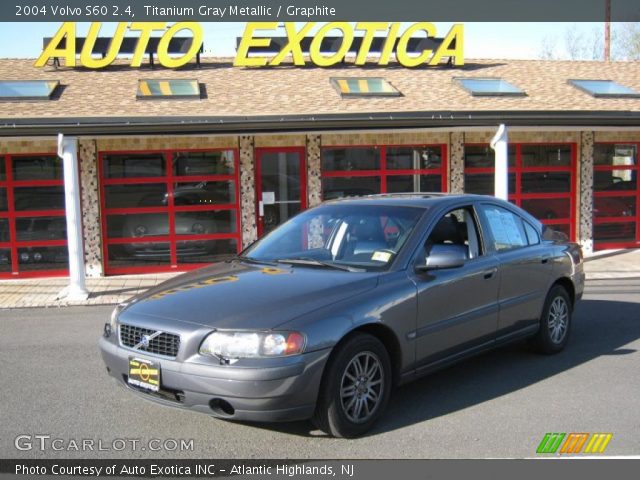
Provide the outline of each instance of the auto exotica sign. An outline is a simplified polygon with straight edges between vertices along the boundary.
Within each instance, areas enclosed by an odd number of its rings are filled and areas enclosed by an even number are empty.
[[[453,65],[460,66],[464,64],[463,49],[463,24],[455,24],[441,41],[436,43],[437,49],[425,48],[418,52],[409,51],[409,42],[413,39],[436,39],[437,32],[434,24],[426,22],[413,23],[401,31],[402,24],[393,22],[359,22],[355,24],[344,22],[332,22],[323,24],[312,34],[308,52],[303,50],[301,43],[316,26],[316,22],[309,22],[298,28],[295,22],[284,22],[288,42],[272,57],[252,53],[252,49],[270,48],[272,39],[268,33],[275,35],[279,22],[248,22],[240,39],[233,65],[249,67],[279,66],[289,55],[295,65],[302,66],[310,64],[321,67],[328,67],[342,62],[351,50],[357,37],[359,44],[355,58],[355,64],[375,63],[387,66],[393,53],[401,65],[406,67],[431,66],[440,64],[444,58],[450,59]],[[130,61],[131,67],[140,67],[150,39],[153,33],[162,32],[156,51],[158,62],[166,68],[178,68],[192,60],[201,49],[203,38],[202,26],[196,22],[178,22],[169,27],[163,22],[146,22],[118,23],[107,52],[100,59],[92,53],[101,28],[101,22],[92,23],[80,49],[79,62],[76,56],[76,22],[64,22],[35,62],[35,67],[44,67],[50,59],[64,58],[66,67],[80,66],[93,69],[103,68],[114,62],[118,55],[127,31],[138,33],[138,41]],[[177,33],[185,30],[190,32],[193,39],[187,51],[175,57],[169,54],[169,43]],[[343,38],[340,44],[334,51],[327,52],[322,49],[323,39],[337,34]],[[378,36],[385,39],[382,48],[377,52],[371,52],[372,43]]]

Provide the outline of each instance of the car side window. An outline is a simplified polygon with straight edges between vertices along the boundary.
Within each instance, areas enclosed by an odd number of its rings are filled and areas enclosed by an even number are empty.
[[[427,257],[435,245],[456,245],[463,249],[467,259],[473,259],[483,254],[480,239],[473,211],[471,207],[466,207],[453,210],[442,216],[434,226],[425,243],[425,254]]]
[[[492,237],[495,250],[499,252],[527,246],[529,244],[523,221],[519,216],[504,208],[493,205],[481,205],[481,211],[486,221]]]
[[[536,229],[526,221],[523,221],[524,226],[529,246],[530,245],[536,245],[540,243],[540,238],[538,233]]]

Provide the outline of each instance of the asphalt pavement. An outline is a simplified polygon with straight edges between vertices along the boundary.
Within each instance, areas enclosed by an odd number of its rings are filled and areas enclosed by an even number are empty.
[[[270,425],[239,424],[145,402],[116,386],[106,373],[97,348],[97,340],[112,308],[106,307],[0,310],[0,458],[333,458],[409,458],[536,457],[535,450],[546,432],[613,432],[606,455],[640,455],[640,412],[638,401],[640,390],[640,282],[636,279],[606,279],[588,282],[585,298],[577,306],[569,346],[557,356],[539,356],[518,345],[506,347],[467,361],[396,390],[386,415],[369,435],[355,440],[330,439],[306,422]],[[81,451],[83,440],[93,442],[94,450]],[[182,438],[187,449],[175,448]],[[162,445],[166,450],[151,451]]]

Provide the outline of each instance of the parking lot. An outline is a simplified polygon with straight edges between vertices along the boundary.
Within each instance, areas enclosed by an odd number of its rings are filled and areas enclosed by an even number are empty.
[[[533,354],[521,346],[511,346],[465,362],[397,390],[386,415],[370,435],[354,440],[329,439],[306,422],[274,425],[238,424],[144,402],[115,386],[105,372],[96,344],[104,322],[108,320],[111,307],[75,307],[0,311],[0,406],[0,458],[109,458],[138,457],[161,458],[419,458],[532,457],[545,432],[613,432],[607,455],[637,455],[640,451],[640,415],[638,411],[640,328],[640,278],[589,280],[585,296],[575,312],[572,336],[568,348],[559,355],[546,357]],[[142,448],[152,440],[193,439],[193,449],[168,451],[134,450],[129,445],[123,450],[77,451],[69,447],[69,439],[102,441],[108,449],[115,439],[139,439]],[[34,440],[32,449],[18,450],[14,444],[18,435],[45,435],[66,440],[58,443],[59,450],[41,450]]]

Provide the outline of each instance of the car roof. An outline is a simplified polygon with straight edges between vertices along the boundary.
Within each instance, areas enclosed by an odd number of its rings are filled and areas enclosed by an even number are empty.
[[[383,205],[406,206],[426,208],[430,208],[436,205],[441,205],[449,203],[456,203],[460,200],[468,201],[489,200],[498,200],[494,197],[481,195],[467,194],[435,193],[389,193],[385,194],[381,194],[335,199],[325,201],[324,204],[376,205]]]

